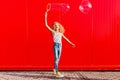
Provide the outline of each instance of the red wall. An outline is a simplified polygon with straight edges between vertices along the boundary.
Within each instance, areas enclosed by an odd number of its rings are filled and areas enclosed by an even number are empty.
[[[89,0],[92,4],[93,8],[92,9],[88,14],[84,14],[79,11],[79,7],[81,0],[41,0],[4,0],[0,1],[0,36],[0,69],[3,70],[11,70],[9,69],[16,70],[45,70],[52,69],[53,67],[53,62],[54,58],[53,51],[53,42],[51,34],[46,28],[44,22],[44,14],[46,7],[47,3],[67,3],[70,5],[70,9],[67,13],[63,13],[58,11],[50,11],[48,14],[48,24],[51,26],[54,21],[58,21],[63,24],[66,30],[65,34],[70,40],[76,44],[75,48],[71,47],[64,39],[63,41],[63,45],[62,54],[59,66],[59,68],[64,70],[68,69],[75,70],[98,70],[102,69],[103,70],[107,70],[120,69],[120,62],[119,58],[120,54],[120,20],[120,1],[118,0]]]

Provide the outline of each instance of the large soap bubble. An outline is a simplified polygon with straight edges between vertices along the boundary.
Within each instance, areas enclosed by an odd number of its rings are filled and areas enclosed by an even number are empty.
[[[79,8],[79,9],[81,12],[86,14],[89,13],[92,8],[92,5],[90,1],[88,0],[83,0],[80,5]]]

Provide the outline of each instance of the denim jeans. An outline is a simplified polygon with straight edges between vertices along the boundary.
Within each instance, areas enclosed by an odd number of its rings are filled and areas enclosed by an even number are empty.
[[[54,43],[54,67],[57,73],[58,71],[58,64],[60,59],[62,47],[62,44],[60,43]]]

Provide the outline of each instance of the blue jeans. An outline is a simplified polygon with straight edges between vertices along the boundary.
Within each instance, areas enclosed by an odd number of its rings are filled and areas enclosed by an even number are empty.
[[[58,71],[58,64],[60,59],[62,48],[62,44],[60,43],[54,43],[54,67],[57,73]]]

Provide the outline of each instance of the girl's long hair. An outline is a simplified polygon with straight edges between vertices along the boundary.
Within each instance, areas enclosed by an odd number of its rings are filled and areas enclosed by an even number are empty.
[[[60,33],[64,33],[65,31],[64,27],[62,26],[63,25],[58,22],[54,22],[52,26],[52,28],[55,32],[56,30],[55,24],[57,24],[55,23],[59,24],[59,29],[60,27],[59,31]]]

